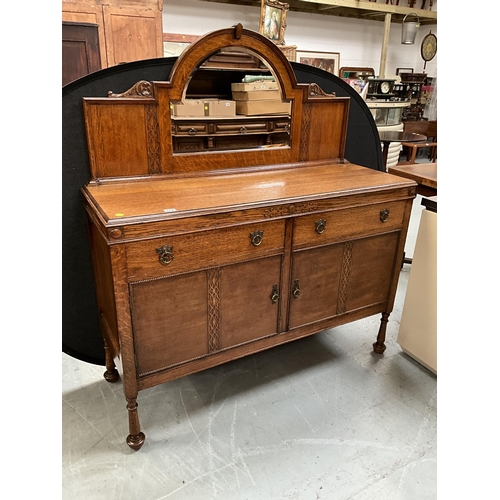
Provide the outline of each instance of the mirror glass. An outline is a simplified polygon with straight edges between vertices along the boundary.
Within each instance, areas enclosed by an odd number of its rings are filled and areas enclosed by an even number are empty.
[[[199,65],[192,73],[181,103],[171,103],[172,133],[174,154],[198,153],[198,152],[290,147],[291,103],[283,101],[280,85],[268,64],[254,53],[243,48],[235,48],[231,47],[214,53]]]

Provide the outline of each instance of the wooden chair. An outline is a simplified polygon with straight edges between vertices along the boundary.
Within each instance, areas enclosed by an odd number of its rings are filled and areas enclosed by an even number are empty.
[[[435,162],[437,157],[437,120],[432,121],[424,120],[417,121],[410,121],[404,122],[404,132],[422,134],[426,136],[428,140],[425,142],[401,142],[402,149],[406,152],[406,163],[415,163],[417,154],[420,148],[429,147],[430,149],[430,158],[432,162]]]

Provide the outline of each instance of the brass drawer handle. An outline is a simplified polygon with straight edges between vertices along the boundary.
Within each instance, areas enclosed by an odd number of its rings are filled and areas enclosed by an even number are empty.
[[[259,246],[262,243],[263,239],[263,231],[258,230],[251,233],[250,234],[251,243],[255,246]]]
[[[326,223],[327,221],[323,219],[321,219],[315,222],[316,233],[320,234],[324,232],[326,228]]]
[[[243,127],[240,128],[240,133],[242,134],[246,134],[247,132],[247,128],[243,126]]]
[[[292,290],[292,294],[295,299],[299,297],[300,293],[300,288],[299,281],[298,279],[294,281],[293,289]]]
[[[159,262],[164,265],[167,265],[171,263],[174,259],[173,251],[173,247],[166,245],[165,245],[156,249],[156,251],[159,256]]]
[[[195,128],[191,128],[188,130],[188,134],[192,136],[197,134],[197,130]]]
[[[273,285],[272,290],[270,297],[271,301],[273,304],[277,303],[279,298],[278,289],[277,284]]]
[[[384,209],[380,211],[380,219],[383,223],[387,221],[389,217],[390,211],[389,209]]]
[[[290,133],[290,126],[288,123],[286,126],[285,124],[284,130],[285,128],[285,133],[286,131],[289,135]]]

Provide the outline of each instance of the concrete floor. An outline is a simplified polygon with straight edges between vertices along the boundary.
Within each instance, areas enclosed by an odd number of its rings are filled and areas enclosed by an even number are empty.
[[[372,347],[379,325],[379,315],[331,330],[193,375],[185,377],[139,393],[139,414],[147,442],[135,453],[125,444],[128,422],[122,383],[108,384],[102,375],[105,368],[87,364],[63,354],[62,455],[62,499],[67,500],[203,500],[217,498],[227,500],[329,499],[338,500],[428,500],[437,498],[437,400],[437,377],[404,353],[396,340],[411,265],[404,265],[401,271],[395,308],[388,324],[386,352],[382,356],[372,353]],[[420,196],[414,202],[406,252],[411,258],[421,210]]]

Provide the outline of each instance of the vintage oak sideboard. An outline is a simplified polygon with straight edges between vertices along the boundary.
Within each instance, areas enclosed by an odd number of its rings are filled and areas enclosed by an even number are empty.
[[[108,98],[85,98],[83,103],[92,179],[82,189],[89,222],[89,234],[101,328],[106,350],[106,379],[111,382],[118,380],[117,363],[123,382],[129,418],[128,446],[137,451],[146,439],[140,428],[137,406],[138,391],[244,356],[374,314],[383,314],[374,350],[383,354],[387,321],[393,306],[415,186],[413,181],[349,163],[344,157],[349,98],[326,94],[316,84],[298,84],[291,66],[279,49],[264,37],[239,25],[208,34],[193,44],[177,59],[168,82],[141,81],[123,93],[110,92]],[[279,84],[282,100],[290,103],[290,113],[277,121],[289,124],[285,143],[242,142],[242,148],[234,145],[238,130],[231,126],[231,142],[211,140],[215,147],[180,152],[173,147],[175,129],[170,108],[190,95],[190,84],[200,79],[198,71],[218,71],[200,67],[207,58],[228,47],[260,58]],[[219,70],[216,77],[202,75],[201,81],[224,81],[225,73]],[[269,123],[269,117],[262,116],[262,123]]]

